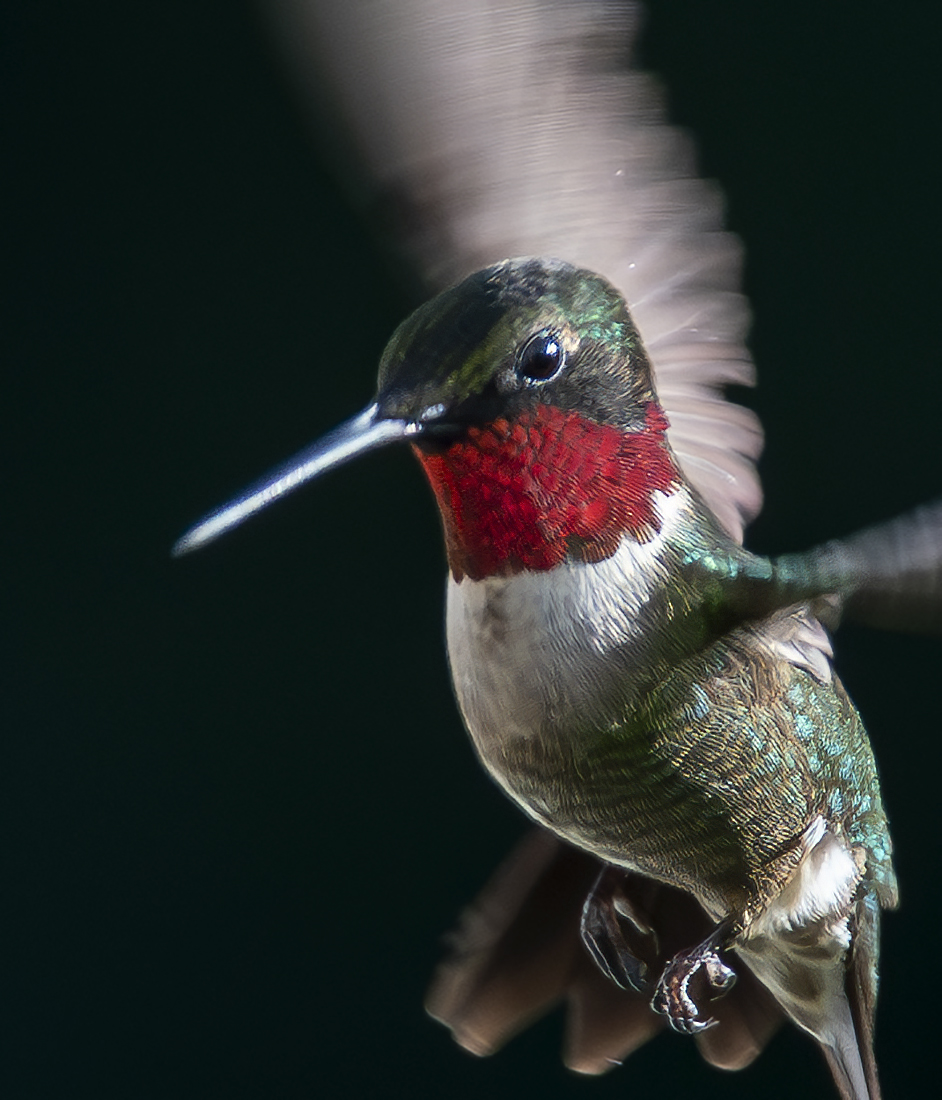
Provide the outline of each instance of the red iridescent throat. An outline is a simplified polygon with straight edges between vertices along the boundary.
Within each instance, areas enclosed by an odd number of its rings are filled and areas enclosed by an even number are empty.
[[[567,558],[595,563],[613,555],[625,533],[643,543],[661,528],[652,502],[654,491],[670,491],[680,480],[666,443],[667,419],[653,401],[645,409],[645,429],[629,433],[547,405],[537,406],[512,423],[503,418],[468,430],[464,438],[436,454],[414,447],[435,493],[443,520],[450,567],[456,580],[552,569]]]

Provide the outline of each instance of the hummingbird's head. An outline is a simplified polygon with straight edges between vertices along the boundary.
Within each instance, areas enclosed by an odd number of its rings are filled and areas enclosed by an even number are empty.
[[[598,561],[613,554],[624,536],[646,541],[659,529],[655,494],[673,491],[680,478],[666,439],[667,423],[654,394],[648,360],[623,298],[605,279],[558,260],[508,260],[474,274],[419,308],[398,327],[382,355],[375,403],[203,520],[177,543],[176,554],[201,546],[289,490],[352,457],[394,440],[409,440],[429,478],[442,514],[450,566],[456,579],[550,569],[568,559]]]
[[[487,422],[499,415],[513,421],[541,404],[579,413],[595,421],[633,430],[642,422],[644,405],[653,399],[650,367],[622,296],[606,281],[592,273],[555,260],[509,260],[478,272],[421,306],[400,325],[385,348],[379,367],[377,404],[381,415],[428,425],[433,435]]]

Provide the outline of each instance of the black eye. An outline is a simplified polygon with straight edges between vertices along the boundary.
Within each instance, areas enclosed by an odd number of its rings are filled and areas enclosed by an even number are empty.
[[[525,343],[518,354],[517,367],[520,374],[534,382],[543,382],[552,378],[561,370],[565,363],[566,356],[558,335],[546,332],[535,334]]]

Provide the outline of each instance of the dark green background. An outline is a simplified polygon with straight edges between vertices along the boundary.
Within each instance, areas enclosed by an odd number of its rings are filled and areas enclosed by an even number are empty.
[[[558,1064],[559,1017],[542,1024],[490,1061],[469,1059],[421,1011],[422,992],[443,932],[520,830],[522,822],[477,769],[449,696],[441,634],[442,549],[430,497],[406,452],[365,458],[193,559],[170,562],[169,543],[199,514],[368,400],[378,351],[409,303],[337,187],[255,8],[232,0],[6,1],[2,37],[5,268],[3,568],[4,677],[0,1089],[8,1097],[580,1096],[588,1099],[694,1087],[702,1097],[832,1096],[824,1067],[809,1041],[786,1030],[752,1071],[730,1077],[702,1066],[690,1042],[666,1035],[601,1082],[575,1079]],[[763,469],[769,500],[752,545],[787,550],[843,532],[939,494],[940,104],[937,72],[942,13],[936,3],[665,1],[654,5],[644,56],[665,77],[674,117],[696,133],[704,166],[727,190],[731,225],[745,238],[762,386],[756,401],[770,433]],[[838,663],[873,732],[897,845],[904,908],[888,919],[878,1044],[888,1098],[916,1094],[937,1075],[939,642],[844,631]]]

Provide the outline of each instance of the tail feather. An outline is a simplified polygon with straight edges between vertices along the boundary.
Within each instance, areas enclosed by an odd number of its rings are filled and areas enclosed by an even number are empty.
[[[634,1051],[664,1029],[664,1020],[653,1012],[646,996],[621,989],[603,975],[587,954],[583,953],[566,992],[568,1005],[564,1062],[571,1069],[584,1074],[600,1074],[619,1064]]]
[[[880,1100],[881,1094],[873,1043],[875,1012],[878,983],[877,968],[879,945],[880,905],[875,894],[869,891],[859,900],[856,912],[852,951],[845,986],[865,1077],[869,1091],[869,1100]]]
[[[748,950],[740,949],[750,967],[763,983],[775,992],[776,999],[790,1018],[817,1041],[824,1055],[842,1100],[881,1100],[871,1042],[872,1028],[857,1028],[852,1003],[856,988],[852,972],[848,971],[847,992],[831,979],[837,969],[834,960],[821,944],[802,944],[797,940],[789,947],[783,943],[751,944]]]
[[[877,963],[880,903],[873,885],[865,882],[861,887],[849,918],[850,947],[829,928],[829,916],[769,935],[764,933],[752,936],[738,947],[738,953],[761,982],[771,991],[786,1014],[800,1027],[818,1040],[842,1100],[882,1100],[873,1047],[873,1028],[877,989]]]
[[[842,1100],[881,1100],[879,1091],[875,1094],[869,1090],[859,1052],[855,1047],[842,1045],[832,1047],[822,1043],[822,1049],[836,1086]]]
[[[565,847],[543,830],[532,830],[507,858],[472,905],[463,914],[458,928],[449,937],[451,953],[438,967],[426,998],[426,1011],[450,1028],[458,1044],[480,1056],[492,1053],[564,998],[581,951],[578,928],[582,904],[598,871],[591,859]]]
[[[783,1021],[783,1015],[772,997],[746,967],[736,967],[737,981],[732,993],[713,1003],[709,1009],[718,1022],[717,1026],[699,1034],[696,1038],[698,1049],[706,1061],[720,1069],[739,1070],[751,1064],[760,1054]]]

